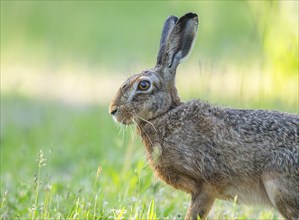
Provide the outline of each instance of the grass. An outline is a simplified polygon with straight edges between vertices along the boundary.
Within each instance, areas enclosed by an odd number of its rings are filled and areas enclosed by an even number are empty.
[[[145,153],[139,138],[135,135],[134,128],[119,128],[107,113],[107,106],[90,105],[85,107],[52,102],[44,102],[40,100],[33,100],[21,96],[1,96],[1,219],[129,219],[159,219],[163,218],[174,219],[182,218],[186,211],[190,197],[182,192],[174,190],[154,177],[152,171],[147,164]],[[258,219],[276,219],[280,218],[276,211],[255,207],[247,207],[217,200],[209,216],[210,219]]]

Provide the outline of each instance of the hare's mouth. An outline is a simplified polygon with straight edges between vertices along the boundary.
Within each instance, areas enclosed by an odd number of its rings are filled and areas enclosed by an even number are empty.
[[[133,124],[133,122],[132,118],[125,118],[114,116],[113,117],[114,121],[116,122],[124,125],[128,125]]]

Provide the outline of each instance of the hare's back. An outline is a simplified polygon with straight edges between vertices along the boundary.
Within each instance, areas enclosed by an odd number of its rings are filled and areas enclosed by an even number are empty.
[[[255,167],[263,168],[261,167],[270,167],[274,169],[287,169],[299,167],[299,117],[298,115],[266,110],[243,110],[217,107],[201,101],[191,101],[181,105],[170,114],[170,119],[162,125],[168,128],[168,136],[176,145],[189,150],[198,155],[204,154],[204,158],[217,158],[217,165],[224,166],[225,164],[231,167],[238,161],[240,170],[247,170],[248,174],[256,171]],[[202,160],[200,156],[199,160]]]
[[[225,112],[226,117],[224,117],[225,122],[234,130],[238,133],[245,143],[250,142],[258,144],[258,146],[263,147],[272,147],[276,148],[279,147],[292,149],[293,148],[299,148],[299,116],[294,114],[284,113],[275,111],[259,110],[243,110],[227,109],[223,112]]]

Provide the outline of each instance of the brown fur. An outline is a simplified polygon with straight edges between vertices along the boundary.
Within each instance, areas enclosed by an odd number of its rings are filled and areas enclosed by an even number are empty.
[[[173,16],[166,20],[163,30],[156,68],[132,76],[120,88],[110,106],[110,110],[116,121],[126,124],[135,123],[146,148],[148,159],[157,176],[170,185],[191,194],[192,200],[185,219],[196,219],[199,215],[203,220],[207,216],[215,199],[231,200],[237,195],[238,201],[248,204],[262,204],[274,207],[287,219],[295,219],[299,217],[299,119],[298,115],[272,111],[256,110],[241,110],[217,107],[201,101],[181,102],[174,84],[176,68],[180,61],[186,57],[190,51],[194,42],[198,24],[196,14],[189,13],[179,19]],[[137,86],[142,79],[151,82],[151,87],[145,91],[138,91]]]

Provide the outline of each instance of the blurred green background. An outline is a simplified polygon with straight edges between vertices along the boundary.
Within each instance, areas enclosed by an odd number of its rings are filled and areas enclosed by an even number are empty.
[[[133,128],[124,128],[114,124],[107,111],[109,103],[119,86],[129,75],[154,66],[163,22],[170,15],[180,16],[190,11],[198,13],[199,17],[198,37],[189,59],[179,66],[177,77],[177,86],[182,99],[199,98],[220,105],[238,108],[251,108],[274,109],[298,114],[298,0],[280,1],[67,1],[1,1],[1,146],[1,218],[138,218],[163,217],[176,218],[184,215],[189,199],[184,193],[176,192],[155,178],[147,164],[143,147]],[[218,202],[211,213],[211,218],[278,218],[278,213],[271,211],[259,211],[243,206],[233,206],[229,203]],[[38,166],[44,163],[41,157],[46,159],[45,166]]]

